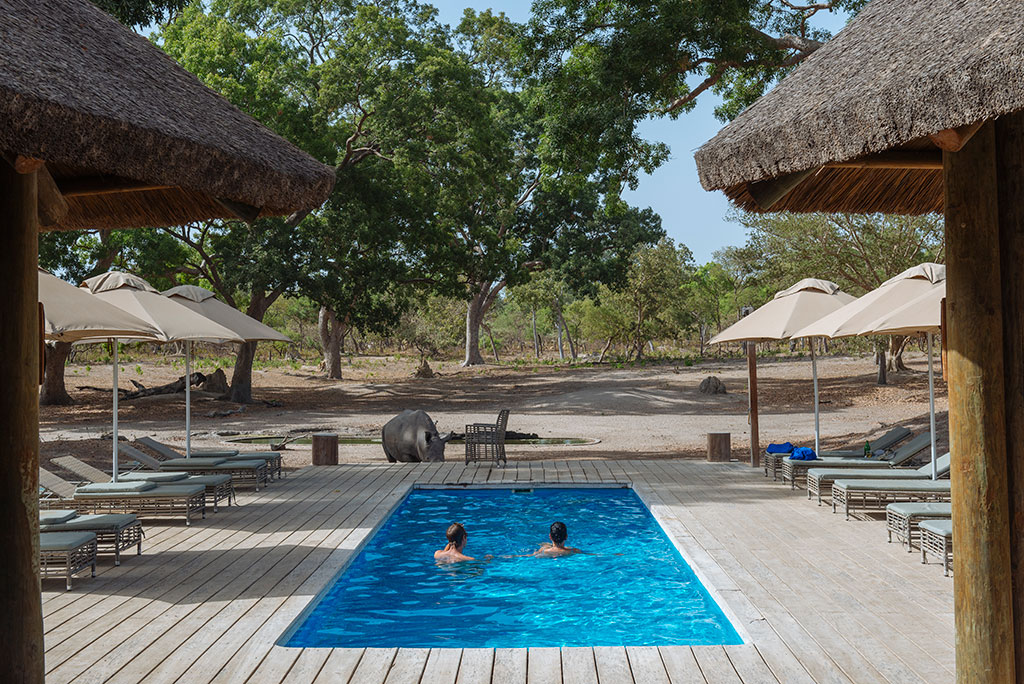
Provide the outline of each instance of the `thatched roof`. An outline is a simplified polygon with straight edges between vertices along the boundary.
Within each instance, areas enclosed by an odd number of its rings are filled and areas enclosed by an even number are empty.
[[[1024,109],[1024,3],[983,0],[872,0],[843,30],[697,151],[695,156],[702,185],[708,190],[721,189],[743,209],[763,209],[753,198],[761,187],[750,183],[805,172],[811,175],[788,178],[797,186],[774,205],[771,210],[921,213],[943,210],[940,150],[929,136]],[[869,168],[856,168],[852,160],[863,160]]]
[[[265,215],[283,215],[320,206],[333,186],[334,172],[240,111],[197,80],[146,39],[126,29],[86,0],[0,0],[0,152],[43,160],[69,205],[69,213],[55,228],[108,228],[175,224],[198,219],[233,215],[218,200],[245,204]]]

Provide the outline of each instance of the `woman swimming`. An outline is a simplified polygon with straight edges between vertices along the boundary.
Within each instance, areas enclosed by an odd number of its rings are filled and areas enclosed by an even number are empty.
[[[459,523],[452,523],[446,531],[447,545],[442,549],[435,551],[434,558],[437,562],[450,563],[475,560],[473,557],[463,554],[462,552],[466,545],[468,539],[468,535],[464,527]]]

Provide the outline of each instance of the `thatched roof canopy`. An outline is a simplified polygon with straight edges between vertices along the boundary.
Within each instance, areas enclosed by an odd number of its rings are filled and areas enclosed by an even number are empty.
[[[199,219],[246,214],[283,215],[320,206],[333,186],[334,172],[231,105],[142,37],[126,29],[86,0],[0,0],[0,153],[42,160],[68,205],[67,216],[43,229],[114,228],[176,224]]]
[[[972,125],[1024,108],[1024,3],[983,0],[872,0],[843,30],[697,151],[695,156],[702,185],[709,190],[722,189],[735,203],[748,210],[883,212],[917,214],[943,210],[940,142],[950,150],[951,142],[973,133]]]

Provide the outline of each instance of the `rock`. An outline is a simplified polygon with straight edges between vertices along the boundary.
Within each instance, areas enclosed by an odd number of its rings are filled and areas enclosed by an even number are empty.
[[[222,369],[217,369],[214,373],[207,375],[204,382],[200,386],[201,390],[206,391],[220,395],[228,393],[229,389],[225,374]]]
[[[421,364],[414,373],[414,377],[424,379],[434,378],[435,374],[429,365],[426,359],[422,359]]]
[[[726,394],[727,390],[725,385],[717,376],[709,376],[701,381],[698,390],[704,394]]]

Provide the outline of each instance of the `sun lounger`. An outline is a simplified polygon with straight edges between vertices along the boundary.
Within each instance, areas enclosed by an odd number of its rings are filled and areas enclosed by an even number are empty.
[[[258,459],[243,461],[231,459],[199,457],[173,459],[173,461],[162,461],[127,444],[120,444],[119,453],[138,462],[144,467],[160,472],[182,472],[197,475],[207,475],[226,474],[231,476],[233,482],[253,482],[258,492],[260,484],[266,484],[268,480],[268,466],[266,461]],[[182,463],[185,467],[176,467]],[[170,467],[163,467],[170,462]]]
[[[137,555],[141,555],[141,546],[144,533],[142,526],[134,514],[118,514],[80,515],[74,510],[40,510],[40,532],[92,532],[96,535],[97,553],[109,552],[114,554],[115,565],[120,565],[120,552],[133,546],[137,547]]]
[[[886,452],[892,449],[899,443],[912,435],[910,430],[901,426],[890,429],[890,430],[875,440],[871,441],[872,453],[875,458],[882,458]],[[784,460],[788,458],[789,453],[769,453],[765,451],[763,455],[763,461],[766,478],[771,470],[772,479],[776,481],[778,472],[782,467]],[[863,449],[851,449],[844,450],[828,450],[820,452],[819,457],[826,458],[863,458]]]
[[[930,462],[918,468],[869,468],[865,469],[851,468],[812,468],[808,470],[806,475],[808,498],[815,494],[820,506],[823,492],[830,490],[832,482],[839,479],[895,479],[918,480],[931,478],[932,472],[932,467]],[[939,477],[946,477],[950,469],[950,456],[948,452],[936,460],[936,471]]]
[[[884,510],[888,503],[916,501],[950,501],[950,480],[846,480],[836,480],[832,486],[832,507],[834,513],[839,505],[843,507],[847,520],[851,510]]]
[[[67,591],[72,589],[71,577],[87,568],[91,568],[91,576],[95,577],[97,543],[97,536],[91,532],[42,532],[39,537],[40,549],[40,569],[41,577],[64,577]]]
[[[905,444],[878,458],[850,457],[825,457],[810,461],[798,460],[787,458],[783,460],[783,469],[782,478],[784,482],[788,480],[792,488],[796,487],[797,479],[806,474],[807,470],[816,467],[839,468],[891,468],[901,465],[929,446],[931,442],[931,436],[929,431],[918,435]]]
[[[40,497],[40,509],[73,509],[81,513],[117,512],[134,513],[140,517],[170,516],[185,515],[186,525],[190,525],[192,517],[197,514],[205,519],[205,487],[198,485],[158,484],[147,482],[94,483],[75,487],[40,466],[40,484],[50,495]]]
[[[247,460],[262,459],[266,461],[269,475],[280,480],[283,476],[281,453],[273,451],[256,451],[240,452],[235,449],[192,449],[192,457],[219,458],[231,460]],[[151,449],[164,459],[168,460],[184,458],[184,454],[163,443],[149,437],[141,437],[137,441]]]
[[[944,575],[949,577],[953,547],[953,539],[952,520],[942,520],[937,519],[923,521],[919,524],[920,534],[920,545],[922,553],[922,563],[927,563],[927,552],[931,552],[942,556]]]
[[[229,506],[234,495],[231,474],[217,474],[190,476],[186,473],[172,472],[160,472],[130,471],[119,474],[118,479],[122,481],[148,481],[160,484],[174,483],[179,484],[203,485],[206,489],[207,504],[212,506],[214,512],[218,512],[218,505],[221,500],[227,500]],[[108,474],[72,456],[63,456],[52,460],[62,467],[89,482],[97,483],[108,482],[112,479]]]
[[[889,503],[886,508],[886,520],[888,536],[888,540],[891,544],[894,534],[901,543],[906,543],[908,553],[912,551],[913,539],[920,536],[919,523],[924,520],[935,519],[950,519],[952,514],[952,503],[919,502]]]

